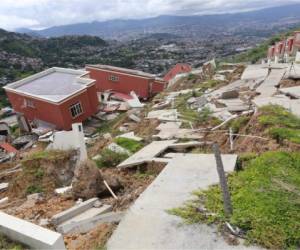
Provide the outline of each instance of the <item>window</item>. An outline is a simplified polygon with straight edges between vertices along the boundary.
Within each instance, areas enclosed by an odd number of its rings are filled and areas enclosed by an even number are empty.
[[[35,108],[35,106],[33,100],[29,99],[24,99],[24,106],[27,107],[31,108]]]
[[[79,102],[75,104],[70,106],[70,113],[71,111],[72,118],[76,118],[77,117],[83,113],[82,107],[80,102]]]
[[[109,78],[110,81],[118,82],[119,81],[119,77],[114,75],[110,75]]]

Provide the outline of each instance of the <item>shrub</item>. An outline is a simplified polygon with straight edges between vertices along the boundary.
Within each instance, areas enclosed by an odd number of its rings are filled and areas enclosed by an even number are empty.
[[[128,150],[132,153],[134,153],[141,149],[143,145],[142,144],[142,143],[131,139],[125,138],[123,138],[119,137],[121,138],[116,138],[115,141],[118,145]]]
[[[117,153],[108,149],[104,149],[101,154],[101,158],[98,160],[96,160],[96,163],[99,168],[108,167],[115,167],[120,163],[129,157],[127,156],[129,155],[122,153]]]
[[[234,133],[238,133],[243,126],[246,126],[250,119],[250,118],[246,116],[242,116],[240,117],[239,117],[231,122],[230,127],[232,128],[233,132]]]
[[[37,185],[30,185],[26,188],[26,192],[27,196],[28,194],[41,193],[43,192],[43,188]]]

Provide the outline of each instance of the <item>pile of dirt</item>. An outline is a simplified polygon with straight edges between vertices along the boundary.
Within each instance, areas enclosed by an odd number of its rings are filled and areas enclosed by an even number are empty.
[[[116,227],[116,225],[114,224],[104,224],[97,226],[89,232],[85,234],[75,234],[65,235],[64,239],[67,249],[77,250],[86,249],[104,249],[105,244],[112,234]]]
[[[156,134],[156,128],[160,123],[160,121],[156,119],[152,119],[148,120],[147,119],[143,119],[139,124],[135,130],[134,131],[137,136],[139,136],[143,138],[147,141],[151,141],[152,135]]]
[[[152,182],[155,179],[165,166],[165,163],[158,163],[154,162],[152,163],[144,164],[138,168],[128,169],[124,169],[120,170],[115,168],[109,168],[101,169],[103,176],[113,176],[117,178],[120,182],[122,184],[123,188],[117,191],[116,193],[118,200],[113,199],[112,197],[104,199],[104,203],[107,203],[113,205],[113,211],[122,211],[130,207],[130,206],[139,196]]]
[[[104,178],[94,162],[92,161],[85,161],[78,165],[75,170],[74,177],[72,183],[72,192],[75,199],[81,198],[84,199],[88,199],[99,196],[107,194],[107,188],[104,183]],[[105,181],[107,182],[111,189],[115,191],[121,188],[121,185],[118,179],[114,176],[106,176]]]
[[[8,195],[10,199],[21,198],[33,193],[52,193],[57,188],[70,185],[74,174],[75,167],[77,163],[78,158],[77,151],[43,151],[38,153],[32,154],[20,162],[22,166],[22,171],[18,172],[15,178],[10,182],[9,186]]]
[[[41,219],[50,219],[54,215],[67,209],[73,206],[76,203],[71,195],[62,195],[64,196],[52,195],[44,196],[40,194],[34,194],[27,197],[27,199],[19,200],[14,204],[8,207],[3,211],[9,214],[32,222],[39,225]]]

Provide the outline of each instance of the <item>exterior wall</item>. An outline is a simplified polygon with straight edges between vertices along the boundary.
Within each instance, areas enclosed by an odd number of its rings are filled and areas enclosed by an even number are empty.
[[[95,91],[90,101],[90,96],[88,92],[86,91],[71,98],[71,99],[60,104],[60,111],[63,118],[63,126],[59,129],[70,130],[71,128],[73,123],[78,123],[82,122],[97,112],[98,108],[98,99],[96,104],[95,99],[96,98],[97,100],[97,95]],[[70,106],[77,103],[78,102],[80,102],[83,110],[83,113],[77,117],[76,118],[72,118],[70,111]]]
[[[97,96],[95,91],[95,87],[91,86],[89,90],[72,97],[68,100],[60,104],[56,104],[37,99],[8,91],[6,92],[9,99],[15,111],[23,114],[28,120],[32,121],[38,119],[55,125],[57,129],[61,129],[68,130],[72,128],[72,123],[81,122],[85,120],[92,115],[97,112],[98,106]],[[80,102],[82,106],[83,112],[82,114],[74,119],[73,120],[69,109],[71,105],[76,104],[74,103]],[[23,104],[25,99],[30,100],[34,103],[34,107],[27,107]]]
[[[295,32],[294,35],[294,45],[298,47],[300,47],[300,32],[298,31],[299,32]]]
[[[184,73],[188,73],[192,71],[192,67],[188,64],[177,64],[164,76],[164,80],[168,82],[169,81],[175,77],[176,75]]]
[[[167,83],[166,82],[158,81],[154,81],[152,84],[152,94],[156,94],[161,92],[167,87]]]
[[[118,72],[114,71],[109,71],[102,69],[98,69],[90,67],[86,67],[86,70],[90,72],[90,78],[96,80],[96,88],[98,92],[103,92],[107,90],[111,90],[127,94],[130,94],[131,91],[133,91],[141,98],[148,98],[151,96],[150,89],[150,84],[152,81],[152,79],[137,76]],[[115,76],[119,77],[119,81],[111,81],[109,76]]]
[[[51,149],[62,150],[79,149],[80,151],[79,159],[82,161],[87,160],[88,157],[87,154],[83,130],[82,123],[76,123],[72,124],[72,130],[70,131],[63,131],[55,132],[53,136],[53,142],[50,147]]]

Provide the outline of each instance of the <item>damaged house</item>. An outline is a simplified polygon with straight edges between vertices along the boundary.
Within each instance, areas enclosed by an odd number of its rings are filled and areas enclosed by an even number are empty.
[[[82,122],[97,112],[99,103],[96,92],[96,84],[95,80],[89,78],[89,72],[81,70],[77,70],[54,67],[28,77],[19,81],[6,85],[4,88],[11,103],[15,111],[23,115],[31,122],[36,124],[45,123],[57,129],[70,130],[73,123]]]
[[[138,97],[143,99],[147,99],[153,96],[158,93],[162,92],[167,86],[167,82],[160,78],[156,77],[156,75],[151,74],[136,70],[129,69],[117,67],[106,65],[86,65],[86,70],[90,73],[90,77],[96,80],[96,87],[97,91],[102,93],[106,91],[111,91],[125,94],[129,95],[133,90]]]

